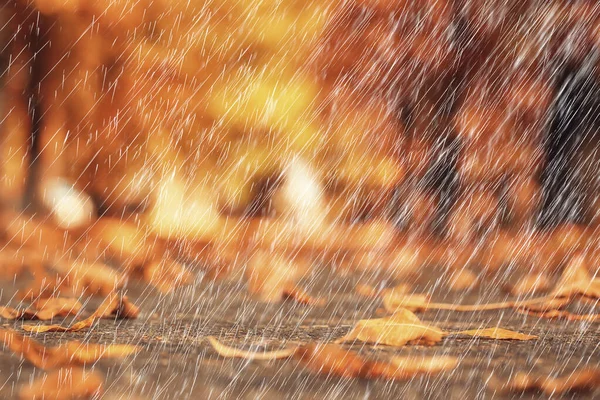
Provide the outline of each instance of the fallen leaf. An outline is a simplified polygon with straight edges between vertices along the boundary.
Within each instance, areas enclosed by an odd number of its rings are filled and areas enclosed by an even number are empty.
[[[58,363],[56,359],[55,360],[53,351],[45,347],[38,342],[28,337],[26,337],[12,330],[6,329],[0,329],[0,340],[2,340],[4,346],[16,354],[21,356],[26,359],[38,368],[49,368],[54,367],[63,362],[62,357]]]
[[[390,364],[381,364],[366,360],[357,353],[343,348],[335,344],[308,344],[298,348],[294,355],[297,360],[307,368],[316,373],[330,376],[334,376],[350,378],[379,378],[382,374],[389,373]]]
[[[0,309],[0,317],[6,319],[12,320],[17,319],[33,319],[35,314],[36,313],[28,309],[17,309],[10,307],[6,306],[2,306]]]
[[[523,372],[518,373],[508,380],[503,380],[493,376],[488,383],[488,387],[492,390],[502,393],[521,393],[527,391],[542,391],[545,395],[553,397],[570,392],[592,390],[600,387],[600,369],[594,368],[585,368],[560,377],[554,377],[542,375],[534,375]]]
[[[59,325],[23,325],[22,328],[26,331],[37,333],[52,332],[70,332],[79,331],[91,327],[98,319],[107,317],[122,318],[129,318],[133,319],[137,317],[139,311],[137,307],[128,301],[126,296],[121,296],[114,292],[108,295],[92,315],[85,319],[77,322],[70,326],[66,327]]]
[[[396,380],[409,380],[417,376],[425,374],[434,374],[453,369],[457,364],[458,360],[453,357],[416,357],[412,356],[400,357],[394,357],[389,361],[378,361],[370,360],[353,351],[347,350],[336,344],[313,344],[302,345],[296,352],[294,357],[309,370],[319,374],[349,378],[381,379]]]
[[[70,341],[63,345],[53,348],[57,351],[63,352],[66,354],[66,358],[72,362],[82,364],[92,363],[101,359],[123,358],[139,352],[140,348],[137,346],[126,344],[113,344],[105,345],[99,344],[83,343],[76,341]]]
[[[575,314],[568,311],[555,309],[551,310],[543,311],[537,311],[525,309],[519,309],[518,311],[524,314],[535,316],[541,318],[554,319],[558,319],[574,321],[582,321],[593,322],[600,321],[600,314]]]
[[[567,297],[580,296],[595,299],[600,299],[600,278],[594,277],[590,274],[586,257],[582,254],[575,254],[568,263],[559,280],[549,295],[559,297]]]
[[[96,294],[107,295],[121,287],[126,277],[121,273],[103,263],[98,262],[90,263],[78,260],[66,260],[53,263],[52,268],[61,278],[57,280],[60,288],[68,288],[74,294],[78,295],[86,293],[91,295]]]
[[[210,335],[207,339],[218,354],[223,357],[232,358],[241,358],[251,360],[272,360],[291,357],[296,351],[298,347],[294,347],[273,351],[250,351],[234,348],[223,344]]]
[[[447,332],[435,327],[426,325],[420,321],[416,315],[406,309],[399,309],[396,313],[389,317],[359,321],[349,333],[339,339],[334,343],[343,343],[356,340],[369,343],[401,347],[410,342],[421,344],[434,344],[440,342],[445,336],[462,334],[476,337],[503,340],[528,340],[537,338],[537,336],[527,335],[497,327],[456,332]]]
[[[57,297],[55,298],[41,299],[33,303],[33,307],[36,309],[34,316],[40,320],[49,320],[57,316],[63,317],[71,315],[75,315],[81,310],[82,306],[78,299],[70,298]]]
[[[38,368],[48,369],[76,364],[82,364],[94,362],[101,359],[114,358],[123,358],[139,351],[139,347],[126,344],[112,344],[108,345],[94,344],[84,344],[80,342],[74,341],[67,342],[54,347],[47,347],[33,339],[22,335],[17,332],[10,330],[0,330],[0,339],[6,348],[26,359]]]
[[[382,292],[384,308],[389,312],[393,313],[400,309],[407,309],[414,312],[423,311],[429,308],[430,300],[429,295],[423,294],[408,294],[395,288],[393,289],[387,289]]]
[[[250,258],[245,274],[248,284],[248,289],[249,293],[261,301],[270,302],[278,302],[287,297],[286,292],[291,288],[295,287],[297,281],[306,271],[308,267],[300,260],[294,260],[278,254],[270,254],[265,251],[259,250]]]
[[[334,342],[337,343],[343,343],[358,340],[368,343],[379,344],[394,346],[403,346],[409,342],[429,345],[437,343],[441,341],[444,335],[443,331],[436,327],[424,325],[415,314],[406,309],[399,309],[396,313],[388,317],[375,319],[360,320],[349,333]]]
[[[455,335],[465,335],[474,337],[479,338],[487,338],[499,340],[519,340],[524,341],[538,338],[538,336],[525,334],[501,328],[497,327],[490,328],[482,328],[457,332],[449,333]]]
[[[27,385],[21,388],[19,392],[19,399],[24,400],[32,399],[57,400],[83,398],[87,398],[100,395],[102,391],[103,378],[99,373],[94,371],[90,372],[79,368],[63,368],[49,373]]]

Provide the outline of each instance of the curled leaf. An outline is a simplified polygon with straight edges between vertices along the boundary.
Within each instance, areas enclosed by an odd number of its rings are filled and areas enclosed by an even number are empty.
[[[298,348],[294,347],[273,351],[250,351],[234,348],[223,344],[210,335],[207,339],[218,354],[223,357],[232,358],[241,358],[251,360],[272,360],[292,357]]]
[[[114,292],[108,295],[92,315],[85,319],[77,322],[68,327],[57,325],[23,325],[22,328],[26,331],[35,333],[54,332],[71,332],[83,330],[89,328],[99,319],[113,316],[117,318],[136,318],[139,312],[138,308],[129,302],[126,296],[122,297],[118,294]]]
[[[63,317],[71,315],[75,315],[81,310],[82,306],[78,299],[72,298],[65,298],[60,297],[56,298],[41,299],[35,302],[33,305],[36,310],[35,313],[35,317],[40,320],[49,320],[57,316]]]
[[[394,314],[388,317],[383,318],[362,320],[358,322],[350,332],[335,342],[342,343],[357,340],[368,343],[379,344],[394,346],[403,346],[409,342],[429,345],[437,343],[441,341],[445,333],[436,327],[426,325],[420,321],[418,317],[408,310],[404,309],[400,309]]]
[[[582,254],[577,254],[571,259],[551,293],[555,297],[567,297],[580,296],[593,299],[600,299],[600,278],[594,277],[590,274],[586,257]]]
[[[53,371],[25,386],[19,391],[19,399],[24,400],[32,399],[57,400],[81,398],[87,398],[100,395],[102,391],[103,378],[99,373],[94,371],[90,372],[79,368],[65,368]]]
[[[525,334],[501,328],[497,327],[490,328],[483,328],[468,330],[452,333],[454,335],[465,335],[474,337],[479,338],[486,338],[500,340],[523,340],[521,341],[536,339],[538,338],[538,336]]]

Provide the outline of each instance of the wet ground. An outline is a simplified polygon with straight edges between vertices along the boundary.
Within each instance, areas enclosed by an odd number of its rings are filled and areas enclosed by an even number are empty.
[[[87,367],[101,371],[106,377],[104,399],[283,399],[361,399],[365,398],[430,399],[511,398],[499,395],[488,389],[486,383],[491,373],[507,375],[512,371],[567,373],[575,369],[600,364],[600,324],[592,323],[541,320],[509,310],[468,313],[430,311],[418,315],[421,319],[448,330],[497,326],[539,336],[538,340],[525,342],[480,340],[457,336],[448,338],[436,346],[409,346],[400,349],[356,344],[347,347],[376,358],[410,354],[453,355],[460,358],[460,364],[454,371],[431,376],[425,376],[406,382],[372,381],[320,376],[304,369],[293,360],[255,361],[221,358],[204,338],[211,335],[230,345],[247,348],[260,343],[270,349],[278,349],[290,344],[333,340],[345,334],[357,320],[381,315],[381,301],[363,298],[354,292],[355,284],[366,279],[356,276],[323,273],[313,279],[312,293],[327,297],[327,305],[319,308],[287,302],[280,304],[266,304],[251,300],[240,283],[203,281],[199,276],[195,285],[177,290],[166,297],[139,285],[128,289],[129,297],[142,308],[140,318],[132,321],[103,320],[90,331],[81,333],[56,333],[36,335],[37,339],[48,344],[77,339],[100,343],[131,343],[144,347],[140,353],[121,362],[102,361]],[[25,361],[5,351],[0,354],[0,397],[15,398],[19,386],[43,374]],[[436,301],[458,301],[470,304],[478,299],[497,300],[507,298],[492,281],[469,293],[448,292],[441,281],[421,276],[422,288],[432,292]],[[599,398],[599,390],[595,392],[577,393],[555,398]],[[515,394],[512,398],[548,398],[547,394]],[[5,322],[4,326],[20,327],[21,322]],[[3,301],[8,300],[4,291]]]

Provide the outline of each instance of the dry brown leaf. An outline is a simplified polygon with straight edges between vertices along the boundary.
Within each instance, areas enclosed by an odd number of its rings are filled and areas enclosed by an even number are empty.
[[[592,390],[600,387],[600,369],[596,368],[585,368],[560,377],[555,377],[539,375],[533,375],[523,372],[519,372],[515,376],[508,380],[502,380],[496,377],[492,377],[488,383],[488,387],[493,390],[502,393],[519,393],[527,391],[540,391],[549,396],[557,396],[569,392]]]
[[[68,298],[58,297],[56,298],[41,299],[33,303],[33,307],[36,309],[35,314],[35,318],[42,320],[49,320],[57,316],[63,317],[71,315],[75,315],[82,309],[82,305],[77,298]]]
[[[248,292],[260,300],[267,302],[278,302],[285,298],[287,289],[294,287],[297,280],[307,271],[308,267],[302,260],[295,260],[279,254],[270,254],[265,251],[259,250],[249,259],[248,267],[245,273],[248,284]]]
[[[448,284],[451,290],[457,291],[468,290],[474,289],[478,283],[478,276],[471,271],[467,269],[461,268],[453,271],[449,279]]]
[[[124,275],[103,263],[98,262],[92,263],[76,260],[55,262],[52,269],[57,272],[60,278],[59,282],[61,288],[69,288],[73,294],[96,294],[107,295],[121,287],[125,279]]]
[[[546,274],[542,273],[529,273],[524,276],[519,278],[519,281],[507,289],[510,293],[516,296],[529,295],[536,293],[543,292],[547,291],[550,287],[550,282]]]
[[[409,294],[401,290],[399,291],[395,288],[393,289],[387,289],[382,292],[384,308],[389,312],[393,313],[400,309],[407,309],[414,312],[423,311],[429,308],[430,300],[429,295],[423,294]]]
[[[376,378],[389,371],[390,365],[368,361],[353,351],[347,350],[336,344],[308,344],[298,348],[295,354],[295,358],[308,369],[319,374],[350,378]]]
[[[368,343],[379,344],[394,346],[403,346],[409,342],[429,345],[437,343],[441,341],[445,333],[437,327],[428,326],[421,322],[418,317],[408,310],[404,309],[399,309],[396,313],[388,317],[375,319],[360,320],[349,333],[334,342],[341,343],[357,340]]]
[[[50,368],[59,365],[63,362],[63,359],[57,360],[52,350],[45,347],[38,342],[30,338],[24,336],[12,330],[6,329],[0,329],[0,337],[5,347],[9,349],[14,353],[19,355],[26,359],[35,366],[41,368]]]
[[[417,376],[425,374],[433,374],[453,369],[457,364],[457,359],[453,357],[427,357],[423,358],[410,356],[404,357],[394,357],[389,361],[375,361],[367,359],[355,352],[347,350],[336,344],[308,344],[300,347],[295,354],[295,358],[307,368],[317,373],[330,376],[336,376],[350,378],[382,379],[397,380],[409,380]]]
[[[111,344],[107,345],[97,344],[83,343],[76,341],[72,341],[54,348],[57,352],[59,351],[65,353],[67,359],[73,363],[83,364],[92,363],[101,359],[123,358],[139,352],[140,348],[137,346],[126,344]]]
[[[12,320],[17,319],[33,319],[35,315],[35,312],[28,309],[17,309],[10,307],[6,306],[2,306],[0,309],[0,317],[6,319]]]
[[[91,327],[98,319],[107,317],[122,318],[136,318],[139,312],[138,308],[129,301],[126,296],[121,297],[118,293],[114,293],[109,294],[92,315],[85,319],[77,322],[68,327],[57,325],[23,325],[22,328],[26,331],[37,333],[52,332],[70,332],[79,331]]]
[[[53,347],[46,347],[32,338],[26,337],[12,330],[0,330],[0,339],[8,349],[26,359],[38,368],[48,369],[75,364],[81,364],[93,362],[101,359],[126,357],[139,351],[139,347],[125,344],[113,344],[109,345],[93,344],[85,344],[75,341],[66,343]]]
[[[567,297],[580,296],[595,299],[600,299],[600,278],[594,277],[590,274],[587,260],[583,254],[578,254],[573,256],[561,276],[561,277],[550,294],[555,297]]]
[[[457,332],[449,333],[455,335],[465,335],[474,337],[479,338],[487,338],[499,340],[520,340],[522,341],[536,339],[538,338],[538,336],[525,334],[501,328],[497,327],[490,328],[482,328]]]
[[[19,398],[22,400],[33,400],[37,399],[52,400],[60,400],[82,398],[87,398],[100,395],[102,391],[103,378],[99,373],[94,371],[90,372],[79,368],[63,368],[49,373],[28,385],[21,388],[19,392]]]
[[[223,357],[232,358],[241,358],[251,360],[272,360],[292,357],[297,350],[297,347],[293,347],[274,351],[250,351],[234,348],[223,344],[210,335],[207,339],[218,354]]]
[[[519,309],[518,311],[524,314],[535,316],[541,318],[554,319],[558,319],[574,321],[582,321],[593,322],[600,321],[600,314],[575,314],[568,311],[563,310],[553,309],[545,311],[537,311],[526,309]]]

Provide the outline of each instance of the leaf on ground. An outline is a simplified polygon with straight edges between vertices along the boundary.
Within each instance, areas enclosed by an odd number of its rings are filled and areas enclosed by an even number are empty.
[[[52,269],[62,278],[58,280],[61,288],[67,288],[71,290],[73,294],[79,295],[84,293],[92,295],[94,294],[107,295],[121,287],[126,277],[120,272],[100,262],[89,263],[84,261],[76,260],[67,260],[54,263]]]
[[[600,321],[600,314],[575,314],[568,311],[562,310],[553,309],[545,311],[537,311],[526,309],[519,309],[518,311],[524,314],[536,316],[540,318],[553,319],[559,319],[573,321],[582,321],[593,322]]]
[[[519,278],[518,282],[508,288],[508,292],[516,296],[530,295],[536,293],[545,292],[549,290],[550,286],[550,281],[545,273],[529,273]]]
[[[336,341],[336,343],[343,343],[357,340],[368,343],[388,345],[391,346],[403,346],[408,343],[426,344],[429,345],[437,343],[441,341],[445,333],[437,327],[429,326],[420,321],[418,317],[410,311],[406,309],[400,309],[395,313],[389,317],[374,319],[360,320],[349,333]]]
[[[38,368],[49,369],[68,365],[89,363],[108,358],[123,358],[139,351],[139,347],[125,344],[112,344],[108,345],[96,344],[86,344],[76,341],[67,342],[54,347],[47,347],[33,339],[22,335],[12,330],[5,329],[0,331],[0,339],[6,348],[26,359]]]
[[[595,299],[600,299],[600,278],[592,276],[589,271],[588,261],[583,254],[576,254],[570,260],[557,283],[551,293],[552,296],[559,297],[567,297],[580,296]]]
[[[322,375],[353,378],[400,380],[409,380],[417,376],[425,374],[434,374],[453,369],[457,364],[457,359],[453,357],[428,357],[424,358],[411,356],[403,357],[394,357],[389,361],[377,361],[368,359],[357,353],[343,348],[336,344],[317,344],[313,343],[299,347],[294,357],[309,370]]]
[[[228,346],[218,341],[215,337],[209,336],[207,339],[216,352],[222,357],[233,358],[241,358],[251,360],[272,360],[292,357],[296,351],[298,347],[293,347],[272,351],[252,351],[244,350]]]
[[[584,368],[570,373],[561,377],[554,377],[550,376],[529,374],[524,372],[519,372],[511,378],[506,380],[493,376],[488,383],[488,387],[492,390],[502,393],[521,393],[527,391],[539,391],[548,396],[558,396],[570,392],[595,390],[600,387],[600,369],[596,368]]]
[[[35,333],[54,332],[72,332],[84,330],[92,326],[98,319],[111,317],[118,318],[136,318],[139,312],[138,308],[129,301],[126,296],[121,296],[114,292],[107,296],[94,313],[87,318],[77,322],[68,327],[57,325],[23,325],[22,328],[26,331]]]
[[[0,317],[4,319],[12,320],[17,319],[33,319],[35,315],[35,312],[28,309],[16,309],[12,307],[2,306],[0,309]]]
[[[111,344],[105,345],[101,344],[83,343],[76,341],[71,341],[59,346],[56,349],[66,354],[67,359],[74,363],[83,364],[92,363],[101,359],[105,359],[124,358],[140,351],[140,347],[128,344]]]
[[[454,335],[465,335],[474,337],[479,338],[486,338],[500,340],[520,340],[522,341],[536,339],[538,338],[538,336],[525,334],[497,327],[493,327],[491,328],[482,328],[449,333],[449,334]]]
[[[410,294],[395,289],[387,289],[382,292],[383,298],[383,304],[386,311],[393,313],[400,309],[407,309],[416,312],[423,311],[429,308],[430,300],[429,295],[423,294]]]
[[[52,400],[58,400],[82,398],[88,398],[101,395],[103,383],[103,378],[97,371],[86,371],[80,368],[62,368],[48,373],[32,382],[28,385],[22,387],[19,392],[19,398],[22,400],[33,400],[37,399]]]
[[[245,271],[249,293],[261,301],[270,302],[278,302],[287,297],[286,290],[291,287],[295,287],[296,283],[299,279],[307,270],[307,266],[300,260],[293,260],[277,254],[275,255],[259,250],[250,258],[246,272]]]
[[[35,308],[35,318],[42,320],[49,320],[57,316],[64,317],[71,315],[76,315],[81,310],[82,306],[78,299],[74,298],[54,297],[56,298],[41,299],[33,303],[33,307]]]

